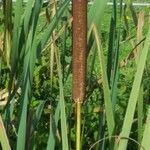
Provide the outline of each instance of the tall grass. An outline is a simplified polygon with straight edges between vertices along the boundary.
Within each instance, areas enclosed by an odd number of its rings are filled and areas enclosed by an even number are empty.
[[[22,150],[27,149],[45,149],[49,150],[60,149],[66,150],[71,149],[99,149],[103,150],[108,149],[112,150],[141,149],[149,150],[149,122],[150,118],[149,107],[149,98],[150,88],[149,84],[150,74],[150,63],[149,59],[150,53],[150,34],[149,23],[145,20],[149,17],[146,12],[137,10],[132,7],[131,1],[125,1],[127,5],[123,7],[122,0],[119,1],[120,5],[116,6],[118,1],[113,0],[113,5],[106,16],[107,5],[108,0],[95,0],[93,5],[88,8],[86,21],[80,32],[84,33],[84,43],[79,43],[78,38],[82,34],[78,33],[78,35],[72,39],[72,19],[74,26],[79,20],[72,17],[76,15],[76,7],[73,15],[72,14],[69,0],[51,1],[47,6],[43,8],[43,0],[30,0],[25,4],[22,0],[18,0],[12,4],[10,0],[4,2],[4,47],[0,54],[0,58],[7,58],[1,63],[0,102],[0,148],[5,150],[12,149]],[[83,51],[79,51],[74,59],[76,51],[81,49],[79,44],[87,45],[87,52],[84,51],[84,60],[78,61]],[[72,75],[76,76],[76,84],[73,88],[74,94],[71,89],[73,80]],[[72,57],[72,46],[76,43],[79,48],[75,49]],[[82,90],[80,86],[84,79],[87,82],[82,84]],[[79,108],[76,112],[74,112],[75,108]],[[107,22],[104,22],[108,16]],[[78,31],[75,28],[73,32]],[[72,95],[75,102],[72,101]],[[2,103],[7,101],[6,105]]]

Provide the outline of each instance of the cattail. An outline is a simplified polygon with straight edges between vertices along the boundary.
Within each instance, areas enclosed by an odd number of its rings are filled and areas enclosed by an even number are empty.
[[[87,0],[73,0],[73,99],[76,103],[77,101],[82,102],[85,98],[85,90],[86,84],[85,80],[86,70],[86,59],[87,41]]]
[[[80,135],[81,117],[81,105],[82,103],[85,99],[86,79],[86,59],[87,41],[87,0],[73,0],[73,100],[75,101],[76,107],[76,150],[80,150]]]

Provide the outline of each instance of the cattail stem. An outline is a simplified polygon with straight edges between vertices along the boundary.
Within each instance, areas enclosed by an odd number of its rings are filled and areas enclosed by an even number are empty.
[[[81,136],[80,138],[81,132],[81,103],[80,102],[76,102],[76,150],[80,150],[81,145],[81,141],[80,143],[81,140]]]

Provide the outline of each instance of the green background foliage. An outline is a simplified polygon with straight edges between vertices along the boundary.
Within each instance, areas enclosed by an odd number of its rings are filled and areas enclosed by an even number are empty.
[[[70,0],[50,1],[46,6],[42,0],[30,0],[24,4],[22,0],[18,0],[11,4],[11,0],[6,0],[5,10],[0,9],[0,115],[0,147],[5,150],[14,149],[20,150],[29,149],[44,149],[51,150],[55,149],[72,150],[76,149],[75,144],[76,140],[75,119],[75,105],[72,99],[72,29],[72,18]],[[95,0],[93,5],[88,6],[88,34],[86,94],[86,99],[82,105],[81,114],[81,146],[83,150],[93,149],[110,150],[116,149],[123,150],[127,149],[132,150],[142,149],[149,150],[149,125],[150,115],[149,111],[150,95],[150,7],[132,7],[131,1],[112,0],[114,6],[107,6],[107,0]],[[142,12],[145,15],[138,21]],[[12,11],[7,11],[8,7],[12,7]],[[122,6],[123,1],[126,5]],[[118,7],[117,2],[121,4]],[[7,16],[11,16],[9,20]]]

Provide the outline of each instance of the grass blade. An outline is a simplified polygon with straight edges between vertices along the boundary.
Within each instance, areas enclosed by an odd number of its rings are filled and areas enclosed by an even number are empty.
[[[138,111],[138,142],[141,143],[142,137],[143,122],[143,100],[144,102],[143,96],[144,94],[143,83],[140,88],[139,94],[137,107]]]
[[[8,139],[4,126],[1,115],[0,116],[0,142],[3,150],[11,150]]]
[[[31,90],[33,78],[33,71],[36,58],[35,51],[36,50],[32,50],[32,42],[34,37],[36,25],[37,23],[38,17],[37,17],[40,12],[40,11],[42,4],[42,0],[39,0],[38,2],[37,0],[33,8],[33,16],[31,26],[29,29],[29,33],[27,39],[25,50],[25,54],[23,68],[23,72],[22,93],[20,109],[19,108],[20,114],[20,119],[18,132],[17,145],[17,150],[21,150],[25,149],[26,133],[26,129],[27,111],[28,106],[31,96]]]
[[[60,19],[60,18],[67,7],[69,3],[69,0],[65,0],[59,9],[56,14],[53,18],[51,22],[47,27],[44,32],[42,37],[41,38],[38,43],[38,44],[37,48],[38,46],[38,50],[37,52],[38,56],[40,55],[42,50],[43,50],[45,46],[48,41],[48,40],[54,29],[58,23]],[[36,43],[36,39],[34,42]]]
[[[50,150],[48,149],[54,150],[55,148],[56,140],[55,142],[56,138],[56,133],[58,125],[58,122],[60,118],[60,100],[57,105],[57,106],[54,117],[54,120],[52,115],[51,119],[52,117],[51,121],[50,132],[47,144],[47,148],[45,149]]]
[[[90,29],[93,23],[94,23],[97,28],[97,29],[100,34],[100,26],[104,11],[105,8],[108,0],[95,0],[93,5],[91,7],[88,14],[88,28]],[[92,42],[94,42],[94,38],[92,34],[91,34],[89,39],[88,42],[88,51],[91,50],[92,47],[94,43]]]
[[[141,145],[146,149],[144,150],[149,150],[149,144],[150,140],[149,142],[150,138],[150,105],[149,107],[147,117],[146,124],[145,125],[145,129],[143,135],[142,144]],[[142,149],[141,148],[141,150],[142,150]]]
[[[106,113],[106,117],[108,129],[109,136],[113,136],[112,135],[114,131],[115,124],[113,112],[112,107],[111,99],[110,95],[110,91],[108,82],[107,75],[104,62],[104,57],[102,52],[102,48],[100,44],[101,43],[100,39],[98,35],[98,30],[97,32],[96,26],[93,25],[93,31],[94,33],[97,46],[98,54],[101,70],[102,78],[103,82],[104,98]]]
[[[9,63],[10,59],[10,52],[11,48],[12,28],[12,0],[6,0],[3,2],[4,14],[4,25],[5,29],[4,34],[4,45],[3,43],[4,47],[4,51],[6,54],[6,62],[8,67],[10,67],[10,61]]]
[[[143,133],[142,128],[143,130],[143,113],[144,99],[143,94],[144,96],[144,87],[142,82],[140,89],[138,100],[137,104],[138,114],[138,142],[141,143],[142,139],[142,135]],[[137,27],[137,43],[139,43],[142,39],[143,35],[144,19],[144,13],[143,11],[139,13],[139,15]],[[142,49],[143,49],[143,45],[142,44],[138,46],[136,50],[136,63],[138,62]]]
[[[56,59],[57,61],[58,74],[59,78],[59,82],[60,96],[60,113],[61,123],[61,127],[62,143],[62,149],[65,150],[69,150],[68,140],[67,131],[66,117],[65,106],[64,96],[63,87],[62,71],[61,70],[60,55],[57,49]]]
[[[108,0],[95,0],[93,5],[92,5],[88,14],[88,27],[90,28],[93,23],[95,24],[98,29],[99,32],[100,30],[100,28],[98,28],[101,22],[101,21],[104,11],[105,8]]]
[[[137,101],[139,94],[140,87],[141,83],[144,70],[145,65],[146,63],[147,55],[149,50],[150,44],[149,40],[150,38],[150,28],[148,32],[148,33],[143,50],[142,50],[140,58],[138,63],[137,70],[134,81],[130,96],[126,112],[125,119],[123,124],[122,131],[120,134],[120,137],[127,137],[128,139],[130,132],[131,128],[134,115]],[[121,139],[119,143],[119,145],[118,150],[126,150],[127,145],[128,141],[129,140],[125,140]]]

